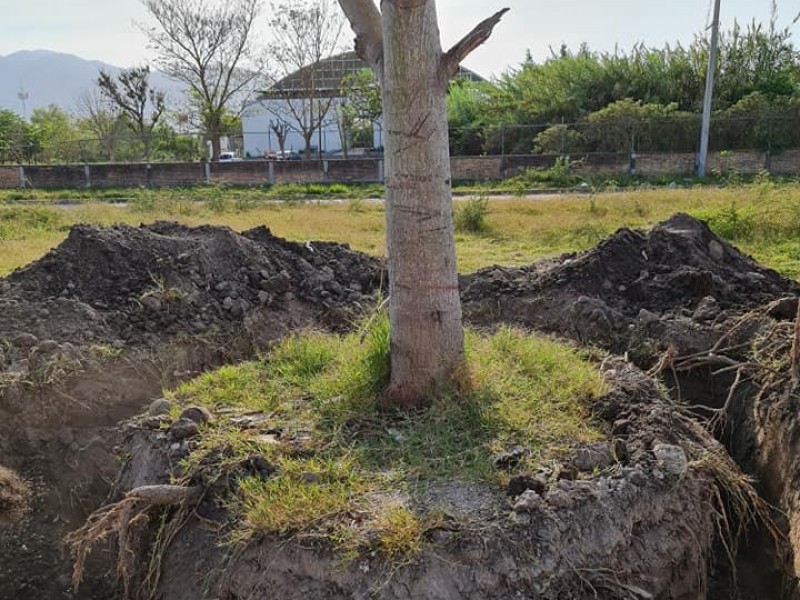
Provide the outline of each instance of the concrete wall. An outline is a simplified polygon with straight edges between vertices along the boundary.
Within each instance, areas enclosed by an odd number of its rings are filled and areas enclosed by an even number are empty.
[[[353,158],[304,161],[271,161],[259,160],[218,163],[200,163],[106,164],[42,166],[0,166],[0,189],[20,188],[22,175],[26,186],[37,188],[135,187],[140,186],[168,187],[220,183],[236,185],[261,185],[273,183],[350,182],[378,182],[382,180],[383,160],[378,158]],[[529,168],[548,168],[553,166],[557,156],[532,155],[520,156],[453,157],[451,161],[453,181],[487,181],[512,177]],[[728,155],[711,155],[707,166],[711,172],[729,173],[734,170],[744,175],[753,175],[765,169],[776,175],[800,175],[800,150],[792,150],[771,157],[761,152],[738,152]],[[694,169],[694,155],[690,153],[672,154],[641,153],[636,158],[637,174],[645,176],[670,176],[679,177],[691,175]],[[573,171],[588,176],[623,177],[630,173],[631,161],[627,154],[589,154],[570,158]]]

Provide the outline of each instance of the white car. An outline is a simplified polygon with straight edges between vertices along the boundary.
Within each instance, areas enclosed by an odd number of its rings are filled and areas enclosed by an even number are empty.
[[[221,152],[219,158],[219,162],[231,162],[243,160],[237,156],[236,153],[227,151],[225,152]]]

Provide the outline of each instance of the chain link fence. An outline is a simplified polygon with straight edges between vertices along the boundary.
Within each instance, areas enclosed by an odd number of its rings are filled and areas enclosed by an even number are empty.
[[[513,124],[483,127],[450,128],[451,156],[585,155],[590,154],[695,153],[699,143],[700,117],[692,115],[669,118],[638,120],[613,119],[573,123]],[[210,155],[210,142],[206,136],[196,133],[177,133],[169,131],[153,137],[148,145],[129,132],[101,137],[87,137],[41,141],[0,137],[0,163],[27,165],[105,163],[165,162],[193,162],[207,160]],[[302,133],[294,130],[282,143],[274,131],[220,133],[220,150],[228,160],[251,159],[355,158],[366,156],[381,156],[383,142],[381,129],[377,126],[368,134],[346,135],[347,143],[342,145],[340,132],[329,129],[313,132],[310,141],[308,154]],[[783,151],[800,148],[800,119],[757,115],[712,120],[710,142],[710,152],[756,151],[778,156]]]

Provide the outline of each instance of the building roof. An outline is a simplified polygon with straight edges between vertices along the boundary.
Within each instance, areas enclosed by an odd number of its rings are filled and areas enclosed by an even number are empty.
[[[343,79],[349,75],[369,68],[368,64],[361,59],[353,50],[324,59],[315,64],[304,67],[280,80],[268,89],[259,93],[259,99],[279,99],[307,97],[309,88],[315,90],[315,97],[335,97],[340,95]],[[465,78],[475,81],[485,81],[482,77],[470,70],[461,66],[455,78]]]

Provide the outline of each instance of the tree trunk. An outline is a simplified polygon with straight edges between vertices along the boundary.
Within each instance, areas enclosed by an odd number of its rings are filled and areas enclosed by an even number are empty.
[[[383,101],[385,125],[386,206],[390,297],[389,305],[391,340],[391,400],[405,406],[420,404],[435,386],[448,381],[463,359],[463,333],[453,228],[453,215],[446,107],[447,76],[442,77],[440,66],[442,52],[434,1],[415,2],[395,0],[382,2],[384,49]]]
[[[380,12],[372,0],[338,0],[356,34],[355,47],[359,55],[371,65],[381,83],[383,95],[387,231],[390,293],[391,381],[388,396],[392,404],[410,407],[425,403],[436,388],[451,381],[463,358],[463,330],[455,252],[446,104],[447,85],[464,58],[487,39],[507,9],[502,10],[480,24],[445,54],[441,47],[435,0],[382,0]]]

